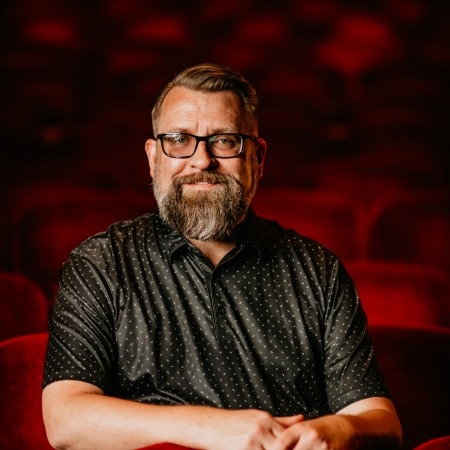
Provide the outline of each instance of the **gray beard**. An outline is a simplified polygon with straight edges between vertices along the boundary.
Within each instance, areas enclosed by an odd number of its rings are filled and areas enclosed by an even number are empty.
[[[175,178],[166,193],[162,195],[159,190],[156,173],[153,188],[155,196],[157,201],[161,218],[170,226],[178,230],[187,238],[200,241],[221,240],[230,236],[247,212],[256,187],[246,195],[241,186],[233,176],[210,172],[202,172],[196,174]],[[209,192],[190,192],[189,195],[183,194],[183,184],[191,184],[200,181],[221,184]]]

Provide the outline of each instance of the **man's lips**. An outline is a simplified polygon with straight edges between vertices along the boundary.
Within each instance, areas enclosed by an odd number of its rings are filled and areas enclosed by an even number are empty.
[[[205,188],[212,188],[221,184],[223,183],[214,182],[198,181],[199,182],[187,183],[183,183],[184,188],[186,186],[194,188],[200,188],[198,189]]]
[[[221,174],[211,173],[202,173],[180,177],[178,181],[182,185],[206,186],[211,185],[215,185],[222,184],[228,182],[228,180],[225,176]]]
[[[186,184],[203,185],[208,185],[217,184],[221,184],[217,182],[216,182],[196,181],[198,182],[190,183],[184,183]]]

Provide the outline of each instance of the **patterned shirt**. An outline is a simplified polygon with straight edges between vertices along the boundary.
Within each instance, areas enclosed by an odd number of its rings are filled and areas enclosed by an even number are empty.
[[[179,233],[171,229],[154,212],[130,221],[114,224],[105,232],[92,237],[74,250],[62,269],[58,295],[50,326],[50,338],[45,367],[44,386],[58,380],[79,380],[98,386],[108,395],[156,404],[195,404],[231,408],[259,408],[278,416],[302,413],[311,418],[337,411],[355,401],[370,397],[387,395],[375,361],[364,314],[352,282],[337,257],[317,243],[250,212],[243,224],[245,238],[215,267]]]

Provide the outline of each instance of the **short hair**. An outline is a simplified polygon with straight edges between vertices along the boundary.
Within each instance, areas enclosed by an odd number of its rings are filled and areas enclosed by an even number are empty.
[[[168,83],[158,96],[152,109],[152,120],[153,128],[155,135],[163,102],[170,90],[177,86],[207,93],[230,91],[234,92],[239,99],[246,114],[246,121],[249,126],[258,124],[259,99],[256,91],[249,81],[242,75],[238,72],[228,67],[221,65],[209,63],[203,63],[188,68],[177,74],[172,81]]]

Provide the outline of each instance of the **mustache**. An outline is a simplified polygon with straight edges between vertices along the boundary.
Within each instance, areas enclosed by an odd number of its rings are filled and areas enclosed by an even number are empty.
[[[227,175],[213,172],[204,171],[193,174],[178,177],[173,180],[173,183],[179,186],[186,184],[194,184],[200,182],[215,184],[225,184],[235,180],[231,175]]]

